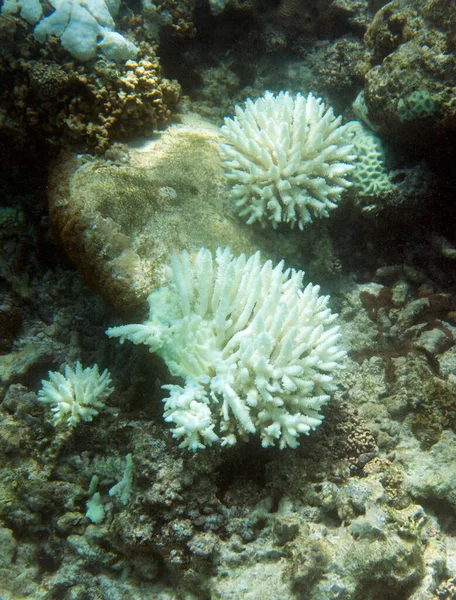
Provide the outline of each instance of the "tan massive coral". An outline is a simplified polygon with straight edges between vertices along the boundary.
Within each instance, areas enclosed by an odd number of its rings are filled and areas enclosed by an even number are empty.
[[[226,192],[219,149],[221,138],[218,129],[189,115],[183,124],[173,126],[140,146],[115,146],[103,157],[79,156],[75,154],[65,154],[52,170],[49,187],[50,209],[52,224],[65,249],[88,283],[123,314],[145,309],[148,293],[165,282],[165,265],[169,264],[173,251],[184,249],[193,253],[203,246],[213,251],[220,245],[229,245],[235,253],[254,253],[258,248],[277,261],[285,257],[289,266],[302,267],[299,256],[300,238],[298,233],[277,234],[273,237],[253,228],[247,228],[239,218]]]
[[[153,47],[145,42],[141,44],[137,59],[121,63],[115,63],[102,58],[94,62],[75,64],[54,40],[41,50],[26,38],[15,46],[5,43],[0,50],[0,76],[12,83],[1,92],[0,103],[6,119],[13,122],[40,142],[54,148],[63,142],[77,143],[82,150],[102,152],[114,141],[127,139],[135,135],[149,135],[168,121],[175,110],[180,96],[180,87],[177,82],[166,79],[162,75],[159,59]],[[0,21],[0,33],[6,27]]]

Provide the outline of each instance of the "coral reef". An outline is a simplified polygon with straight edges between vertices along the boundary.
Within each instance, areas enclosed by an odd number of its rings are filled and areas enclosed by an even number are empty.
[[[314,51],[303,56],[303,62],[310,70],[312,74],[312,89],[317,89],[322,95],[329,96],[333,102],[341,103],[349,102],[353,97],[353,92],[363,84],[365,75],[370,67],[370,54],[364,43],[352,37],[348,36],[339,38],[335,41],[323,40],[316,44]]]
[[[73,63],[67,61],[57,62],[52,55],[46,60],[32,59],[26,51],[2,52],[0,56],[0,70],[4,77],[14,78],[16,85],[5,91],[1,100],[7,118],[13,119],[21,127],[33,130],[33,136],[43,140],[53,148],[64,140],[82,145],[83,149],[101,152],[107,149],[114,139],[121,140],[138,133],[149,135],[169,120],[178,100],[180,91],[178,84],[162,77],[158,60],[152,48],[143,43],[137,58],[120,65],[100,59],[93,65],[81,65],[75,68]]]
[[[144,23],[142,29],[142,33],[147,40],[156,42],[162,32],[162,28],[170,28],[172,32],[172,36],[181,39],[187,40],[195,36],[196,32],[195,19],[196,0],[160,0],[160,2],[154,3],[147,0],[142,0],[142,15],[144,19]]]
[[[107,58],[117,61],[123,61],[129,58],[135,58],[138,50],[134,44],[118,32],[112,31],[115,26],[113,17],[117,15],[121,2],[111,2],[97,1],[81,2],[77,0],[66,0],[51,2],[55,11],[43,18],[43,8],[39,0],[9,0],[4,3],[1,12],[2,16],[19,12],[21,17],[34,26],[34,38],[43,43],[53,36],[60,38],[62,45],[71,55],[80,60],[84,61],[94,58],[99,50],[103,52]]]
[[[174,597],[225,598],[238,594],[295,600],[298,596],[320,599],[336,586],[348,596],[377,599],[385,593],[410,600],[443,596],[456,574],[452,565],[455,498],[451,468],[454,462],[454,419],[451,415],[454,370],[453,301],[429,276],[410,267],[395,265],[378,268],[373,281],[357,285],[349,277],[332,299],[339,305],[344,338],[350,357],[347,370],[339,373],[339,391],[325,409],[325,420],[302,445],[294,450],[260,449],[254,442],[187,455],[169,437],[162,419],[160,385],[168,375],[141,347],[121,346],[114,356],[101,331],[108,318],[99,301],[79,281],[74,271],[60,271],[30,280],[28,296],[35,303],[45,298],[39,319],[27,303],[16,303],[24,320],[20,337],[12,341],[12,352],[0,357],[2,401],[0,408],[0,536],[5,548],[0,568],[5,598],[45,597],[66,589],[81,595],[168,600]],[[117,391],[110,403],[119,412],[102,411],[93,423],[80,422],[76,428],[53,427],[35,392],[48,369],[78,359],[88,363],[110,364]],[[126,503],[112,491],[127,476],[129,497]],[[100,521],[88,507],[95,495],[105,517]],[[128,474],[124,457],[131,454]]]
[[[54,321],[45,324],[27,314],[21,340],[12,341],[15,369],[8,375],[0,359],[4,384],[0,409],[0,534],[4,549],[0,570],[5,598],[45,597],[66,589],[78,594],[168,600],[173,597],[224,598],[238,594],[295,600],[297,596],[320,599],[336,586],[348,596],[377,599],[384,594],[412,600],[443,595],[456,574],[452,566],[454,515],[454,487],[450,468],[454,461],[454,420],[438,413],[451,398],[453,369],[436,375],[435,367],[455,346],[451,336],[426,338],[425,332],[452,330],[454,305],[427,275],[399,265],[379,268],[374,281],[358,285],[347,279],[343,296],[333,296],[340,306],[343,334],[351,357],[346,371],[340,373],[340,389],[325,410],[325,420],[301,447],[292,450],[262,449],[251,443],[188,455],[169,439],[161,418],[159,385],[167,374],[138,347],[123,346],[113,357],[99,328],[107,318],[96,298],[83,288],[72,270],[31,280],[30,298],[44,298]],[[94,423],[80,422],[77,428],[53,428],[35,392],[47,369],[68,359],[77,360],[82,347],[85,361],[111,363],[119,416],[103,410]],[[128,502],[110,493],[126,475],[125,458],[131,453]],[[96,493],[105,516],[101,522],[92,522],[86,507]],[[29,348],[28,370],[22,370],[18,353]],[[430,420],[426,435],[415,424],[420,414]],[[442,404],[430,387],[443,393]],[[91,484],[95,475],[98,481],[96,491]],[[438,417],[438,430],[431,424]]]
[[[362,197],[367,196],[378,196],[383,193],[390,191],[393,186],[389,178],[386,170],[384,149],[380,139],[370,130],[358,121],[352,121],[347,124],[347,130],[353,133],[353,137],[350,140],[353,146],[353,151],[356,156],[355,167],[350,176],[350,181],[353,183],[354,193]]]
[[[202,248],[192,260],[185,250],[181,256],[173,255],[166,286],[149,295],[149,319],[143,324],[115,327],[107,330],[107,336],[146,345],[164,359],[173,374],[184,379],[185,386],[167,385],[170,395],[165,401],[165,421],[174,423],[173,438],[184,438],[180,445],[194,451],[218,441],[223,445],[231,446],[252,433],[259,433],[264,447],[273,446],[278,441],[280,448],[299,446],[298,437],[315,429],[322,421],[320,410],[329,400],[336,387],[333,382],[333,373],[342,368],[345,353],[339,345],[338,327],[333,325],[336,316],[328,308],[329,297],[319,297],[319,287],[309,284],[302,290],[303,271],[284,270],[283,261],[274,267],[270,261],[261,264],[259,251],[247,259],[244,254],[234,258],[229,249],[218,248],[214,259],[207,249]],[[222,434],[220,441],[214,427]]]
[[[252,7],[257,20],[261,28],[263,39],[268,51],[277,51],[289,48],[298,49],[306,46],[318,39],[333,39],[338,37],[342,31],[363,32],[366,28],[373,16],[373,3],[356,0],[319,0],[312,2],[305,0],[282,0],[278,2],[261,2],[253,0]],[[383,2],[375,2],[376,6]],[[237,3],[242,6],[242,2]]]
[[[106,369],[100,375],[98,365],[83,369],[78,360],[73,370],[69,365],[65,365],[64,374],[57,372],[49,372],[47,380],[42,380],[42,388],[38,393],[37,399],[46,404],[52,405],[51,410],[53,414],[53,419],[56,424],[65,422],[70,426],[75,426],[81,421],[92,421],[104,407],[104,400],[109,397],[114,390],[109,373]]]
[[[303,242],[297,231],[279,235],[280,253],[274,240],[265,232],[247,228],[235,213],[234,207],[226,196],[219,147],[222,138],[217,128],[189,113],[180,124],[169,127],[164,133],[142,145],[114,146],[104,157],[96,158],[71,154],[62,157],[51,173],[49,188],[50,214],[54,229],[70,258],[82,273],[86,281],[123,315],[144,317],[147,311],[147,295],[165,282],[165,266],[176,249],[185,248],[189,251],[195,251],[204,246],[214,251],[220,244],[228,245],[239,255],[242,251],[252,254],[259,248],[277,261],[284,257],[290,266],[297,268],[296,250]]]
[[[281,92],[276,96],[268,92],[255,102],[248,99],[244,110],[237,106],[235,119],[226,118],[222,131],[226,141],[221,147],[226,177],[231,187],[230,195],[248,224],[259,222],[263,227],[270,223],[275,229],[279,223],[284,222],[301,229],[314,218],[327,217],[331,209],[335,208],[344,189],[350,186],[350,174],[354,169],[355,156],[347,125],[341,125],[341,118],[334,116],[333,110],[311,94],[304,98],[300,93],[293,99],[288,92]]]
[[[451,600],[455,595],[456,334],[454,200],[454,9],[446,0],[229,0],[216,15],[208,3],[191,0],[121,3],[115,27],[140,49],[134,62],[117,64],[103,57],[80,64],[55,38],[42,45],[33,36],[33,26],[18,15],[0,15],[0,447],[0,595],[2,600],[111,598],[118,600],[278,600],[346,598],[365,600]],[[123,309],[122,323],[147,319],[147,296],[165,283],[172,252],[184,248],[192,258],[202,246],[211,250],[230,244],[233,254],[254,255],[304,271],[330,298],[330,311],[339,313],[346,368],[331,373],[337,389],[318,415],[325,418],[297,448],[261,447],[257,439],[238,439],[234,446],[216,444],[195,453],[180,448],[163,419],[163,383],[182,391],[182,378],[172,379],[165,361],[142,345],[114,344],[104,333]],[[305,229],[246,227],[228,196],[219,149],[223,119],[249,98],[255,103],[266,91],[319,96],[348,122],[355,113],[384,143],[391,190],[362,197],[353,184],[330,218],[307,223]],[[38,393],[45,373],[78,363],[109,367],[116,390],[93,421],[55,424]],[[63,147],[64,152],[47,178],[48,159]],[[160,131],[178,108],[183,122]],[[130,138],[141,131],[154,136],[146,145]],[[378,175],[380,150],[376,144],[371,159]],[[181,269],[180,281],[188,280],[192,269]],[[106,302],[82,282],[81,274]],[[207,119],[196,123],[194,110]]]
[[[430,2],[393,0],[377,13],[366,34],[366,42],[372,53],[372,68],[366,73],[365,96],[370,118],[377,124],[384,135],[410,145],[429,145],[428,138],[435,143],[445,143],[445,136],[454,131],[455,115],[456,63],[454,53],[454,31],[456,24],[451,6],[443,0]]]

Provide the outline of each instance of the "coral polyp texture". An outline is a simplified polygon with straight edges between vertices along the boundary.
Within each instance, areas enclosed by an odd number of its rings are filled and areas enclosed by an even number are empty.
[[[181,440],[180,446],[195,450],[217,442],[230,446],[252,434],[259,434],[264,448],[278,444],[281,448],[298,446],[300,434],[307,434],[321,424],[324,417],[320,411],[336,388],[332,375],[343,367],[344,350],[340,346],[339,327],[333,323],[337,316],[328,309],[329,296],[319,296],[319,287],[310,283],[302,290],[303,272],[285,268],[282,261],[274,267],[270,260],[263,263],[258,252],[248,258],[243,254],[234,258],[229,248],[218,248],[214,258],[209,250],[202,248],[193,258],[185,251],[173,257],[168,272],[168,284],[149,295],[150,317],[145,323],[109,328],[106,335],[139,344],[145,344],[165,360],[172,374],[184,378],[184,385],[164,385],[170,395],[165,400],[165,421],[173,423],[172,436]]]
[[[354,192],[360,196],[374,196],[392,190],[392,184],[387,174],[385,162],[385,155],[381,139],[375,133],[358,121],[352,121],[347,124],[348,130],[353,133],[352,142],[357,156],[356,167],[351,176]]]
[[[356,158],[346,125],[341,125],[341,117],[335,117],[333,110],[311,94],[305,97],[298,93],[294,98],[287,92],[281,92],[276,96],[267,91],[265,96],[255,101],[248,99],[244,109],[236,105],[234,120],[227,117],[221,129],[226,141],[221,147],[226,177],[231,187],[230,193],[236,205],[240,210],[239,215],[246,218],[248,224],[259,222],[263,227],[270,224],[275,228],[282,222],[301,227],[315,218],[327,217],[330,210],[336,207],[343,191],[350,186],[349,174],[353,171]]]
[[[51,405],[54,421],[58,423],[66,421],[68,425],[75,426],[81,421],[91,421],[104,406],[104,401],[114,390],[109,372],[105,369],[100,375],[97,363],[92,367],[83,368],[78,360],[74,370],[69,365],[65,365],[64,374],[57,372],[49,372],[49,381],[42,380],[42,388],[38,393],[38,400]]]

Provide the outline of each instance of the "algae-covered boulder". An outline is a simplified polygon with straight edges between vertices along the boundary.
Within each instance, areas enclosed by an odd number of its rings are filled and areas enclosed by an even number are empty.
[[[456,60],[454,50],[454,32],[456,25],[456,15],[453,4],[444,0],[393,0],[380,9],[366,32],[365,40],[372,53],[372,68],[366,73],[365,96],[369,116],[380,129],[381,135],[390,137],[400,142],[421,147],[430,145],[431,141],[445,143],[445,137],[456,129],[456,105],[455,101],[456,79]]]
[[[87,283],[120,312],[127,314],[144,311],[148,294],[165,282],[165,265],[169,264],[172,253],[185,249],[191,253],[205,247],[213,251],[219,246],[229,245],[235,254],[253,254],[258,248],[277,261],[285,257],[289,266],[299,267],[298,249],[300,244],[300,232],[275,235],[245,226],[228,195],[219,151],[220,135],[217,128],[188,115],[182,124],[174,125],[153,139],[134,144],[115,146],[102,157],[67,154],[56,164],[50,177],[49,196],[51,221],[55,231],[70,258],[82,273]]]

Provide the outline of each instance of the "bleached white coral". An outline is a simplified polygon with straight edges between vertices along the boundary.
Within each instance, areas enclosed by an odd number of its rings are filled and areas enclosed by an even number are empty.
[[[165,420],[174,423],[173,436],[182,440],[180,446],[195,450],[220,440],[223,445],[231,445],[253,433],[259,433],[263,446],[297,447],[299,434],[307,434],[322,422],[321,407],[326,404],[335,388],[333,373],[340,369],[345,352],[339,346],[339,329],[328,306],[329,296],[319,296],[319,286],[309,284],[302,290],[303,272],[284,268],[283,261],[274,267],[269,260],[262,264],[259,251],[248,259],[243,254],[235,258],[228,248],[217,250],[215,260],[209,250],[202,248],[193,259],[184,251],[180,256],[174,255],[168,272],[169,284],[149,295],[150,319],[142,324],[115,327],[107,330],[108,336],[147,345],[165,360],[171,372],[185,380],[184,385],[165,385],[171,394],[165,400]]]
[[[48,372],[49,380],[42,380],[42,388],[38,393],[38,401],[53,405],[51,409],[54,419],[57,423],[65,421],[70,425],[75,426],[81,421],[91,421],[104,406],[104,401],[114,390],[108,370],[104,370],[100,375],[97,363],[92,367],[83,368],[78,360],[74,370],[69,365],[65,365],[64,374],[57,372]]]
[[[228,142],[221,145],[226,177],[231,185],[231,194],[242,216],[251,224],[257,221],[263,226],[269,223],[275,228],[281,222],[288,222],[292,227],[296,224],[302,229],[305,224],[316,218],[328,216],[328,211],[336,207],[342,192],[351,185],[348,176],[354,169],[355,154],[345,125],[341,125],[341,117],[335,117],[333,110],[311,94],[305,97],[298,93],[294,99],[288,92],[281,92],[276,96],[267,91],[265,96],[254,101],[247,99],[245,109],[236,106],[234,119],[226,118],[221,130]]]
[[[119,33],[113,30],[115,26],[114,19],[119,9],[120,0],[49,0],[49,4],[56,10],[42,18],[43,12],[40,0],[6,0],[1,9],[1,14],[14,14],[19,11],[21,16],[31,24],[35,25],[34,32],[35,39],[43,43],[52,36],[59,38],[64,48],[79,60],[84,61],[94,58],[99,50],[109,59],[116,61],[122,61],[136,57],[138,49],[132,42]]]
[[[378,131],[379,126],[374,123],[369,117],[368,113],[368,109],[365,101],[364,90],[361,90],[358,94],[355,100],[352,104],[352,108],[355,115],[358,120],[364,123],[374,132]]]

